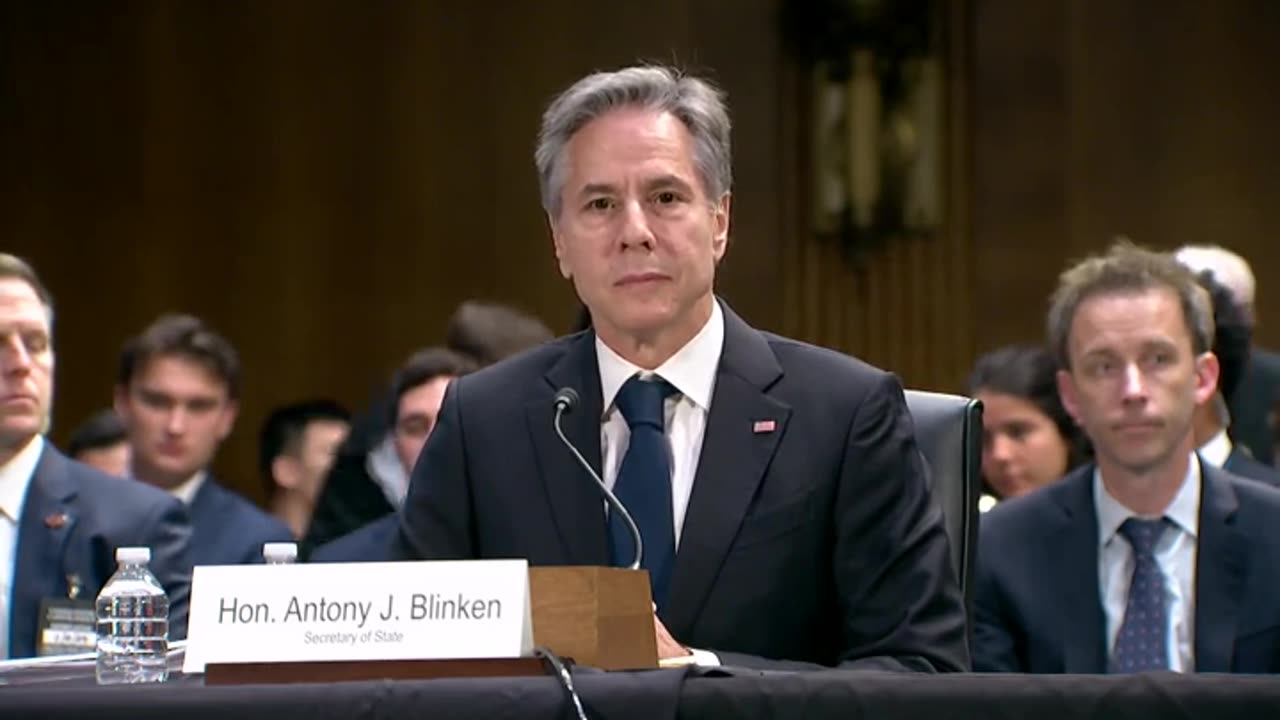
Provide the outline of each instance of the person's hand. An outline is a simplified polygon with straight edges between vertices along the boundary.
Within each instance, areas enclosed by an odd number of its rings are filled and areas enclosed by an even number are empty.
[[[658,657],[660,661],[675,658],[687,657],[692,655],[690,650],[674,640],[661,621],[655,613],[654,619],[655,625]]]

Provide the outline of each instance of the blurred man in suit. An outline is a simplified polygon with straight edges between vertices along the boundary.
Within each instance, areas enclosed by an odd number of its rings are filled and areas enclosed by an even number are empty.
[[[259,452],[259,469],[272,515],[288,526],[296,538],[302,539],[310,521],[327,474],[332,466],[337,450],[350,430],[350,413],[334,400],[314,399],[290,404],[274,409],[264,423],[260,433]]]
[[[1214,329],[1209,297],[1188,270],[1170,256],[1119,243],[1105,256],[1091,258],[1063,273],[1048,316],[1050,343],[1059,357],[1059,389],[1064,405],[1091,438],[1097,463],[1067,474],[1063,481],[998,506],[984,516],[979,536],[973,666],[980,671],[1051,673],[1125,673],[1155,670],[1262,673],[1280,672],[1280,567],[1270,559],[1280,550],[1280,490],[1229,474],[1197,458],[1192,430],[1194,409],[1215,395],[1220,366],[1212,351]]]
[[[240,370],[237,355],[229,343],[196,318],[188,315],[165,315],[127,343],[121,355],[114,406],[128,429],[132,454],[130,477],[168,491],[188,506],[193,527],[192,558],[195,565],[223,565],[261,562],[261,545],[268,542],[288,542],[294,539],[288,528],[212,478],[208,469],[222,441],[230,434],[237,414]]]
[[[113,409],[105,409],[96,413],[74,430],[69,437],[67,445],[67,454],[73,459],[117,477],[127,477],[130,463],[130,454],[127,433],[122,422]]]
[[[415,468],[398,541],[398,555],[409,558],[526,558],[534,565],[627,565],[635,550],[621,518],[606,514],[600,491],[555,433],[553,399],[561,388],[573,389],[580,399],[564,418],[564,432],[637,519],[654,596],[658,650],[662,659],[770,667],[848,667],[924,671],[962,670],[968,666],[964,611],[941,515],[931,498],[901,387],[895,377],[847,356],[754,330],[713,294],[714,274],[727,246],[730,208],[730,121],[719,91],[701,80],[659,67],[635,67],[586,77],[555,99],[544,116],[535,159],[559,268],[590,310],[594,330],[555,341],[460,379],[448,388],[436,428]]]
[[[1208,402],[1198,406],[1193,416],[1193,437],[1201,460],[1236,475],[1280,487],[1280,471],[1254,460],[1248,452],[1234,442],[1231,415],[1225,398],[1232,396],[1242,380],[1249,361],[1252,330],[1245,313],[1228,288],[1217,281],[1211,272],[1205,270],[1196,277],[1211,299],[1215,331],[1212,350],[1220,366],[1218,389]]]
[[[28,264],[12,255],[0,254],[0,630],[0,658],[28,657],[37,653],[42,600],[93,599],[116,569],[115,550],[126,545],[151,549],[150,569],[165,588],[170,601],[170,637],[185,637],[191,565],[188,555],[191,531],[183,505],[164,493],[117,478],[66,458],[45,439],[53,391],[52,298]]]
[[[1254,345],[1242,379],[1234,393],[1227,395],[1231,417],[1233,439],[1257,461],[1274,466],[1274,455],[1278,426],[1276,410],[1280,400],[1280,354]],[[1176,252],[1179,261],[1196,273],[1207,271],[1219,282],[1230,289],[1251,328],[1256,324],[1255,302],[1256,280],[1249,263],[1238,254],[1219,246],[1185,246]]]
[[[390,440],[403,475],[408,477],[423,447],[435,426],[446,387],[456,378],[474,370],[475,365],[470,358],[446,348],[428,348],[414,353],[398,371],[392,382],[391,394],[393,401],[387,412],[386,421],[391,429]],[[378,514],[356,529],[316,548],[309,558],[315,562],[362,562],[383,561],[389,559],[391,542],[398,524],[398,509],[407,488],[376,488],[365,482],[364,494],[357,494],[358,487],[349,488],[340,496],[347,501],[347,514],[352,514],[363,506]]]

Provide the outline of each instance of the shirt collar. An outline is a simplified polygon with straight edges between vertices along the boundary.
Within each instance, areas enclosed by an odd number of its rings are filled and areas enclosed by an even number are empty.
[[[1164,512],[1164,516],[1193,537],[1198,537],[1198,520],[1201,491],[1201,468],[1197,454],[1191,453],[1187,473],[1179,490]],[[1095,467],[1093,478],[1095,506],[1098,524],[1100,546],[1105,547],[1116,534],[1124,521],[1137,515],[1109,494],[1102,482],[1100,470]]]
[[[1198,452],[1203,460],[1216,467],[1221,468],[1225,465],[1234,447],[1225,428],[1199,448]]]
[[[661,376],[686,398],[703,410],[708,411],[714,388],[716,374],[723,347],[724,335],[724,317],[718,302],[714,301],[711,316],[698,333],[669,359],[651,373],[624,359],[597,336],[595,340],[600,377],[604,412],[607,415],[619,390],[626,381],[636,374]]]
[[[170,494],[176,497],[182,501],[184,505],[190,506],[199,490],[207,479],[207,473],[203,470],[196,473],[190,478],[179,485],[169,490]]]
[[[7,464],[0,468],[0,514],[10,519],[15,525],[19,523],[27,492],[44,448],[44,438],[36,434],[22,450],[17,453]]]

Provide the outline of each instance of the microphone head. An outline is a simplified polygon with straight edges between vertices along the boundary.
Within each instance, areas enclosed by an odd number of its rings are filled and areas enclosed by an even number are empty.
[[[572,387],[565,387],[560,389],[556,392],[553,401],[554,408],[567,412],[571,411],[579,404],[579,395]]]

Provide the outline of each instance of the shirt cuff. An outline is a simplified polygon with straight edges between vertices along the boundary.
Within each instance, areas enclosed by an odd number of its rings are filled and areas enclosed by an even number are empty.
[[[693,664],[705,667],[717,667],[721,665],[718,655],[710,651],[689,648],[693,658]]]

